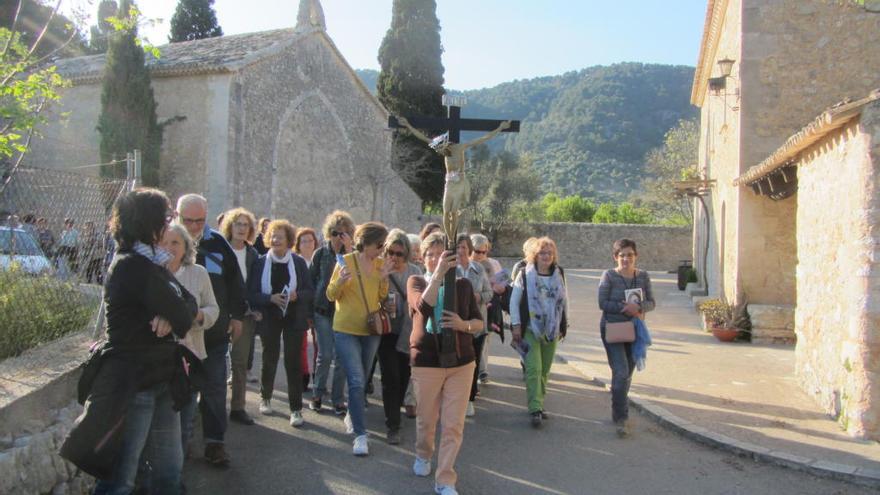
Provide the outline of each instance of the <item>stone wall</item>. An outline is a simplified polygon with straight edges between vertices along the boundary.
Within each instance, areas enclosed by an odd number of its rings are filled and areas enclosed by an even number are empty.
[[[880,281],[880,236],[876,229],[880,216],[880,176],[876,173],[880,162],[880,104],[863,111],[862,123],[853,123],[831,134],[804,152],[798,162],[799,195],[810,200],[800,203],[797,214],[797,302],[795,325],[797,337],[796,356],[796,375],[803,388],[815,397],[824,409],[838,418],[842,427],[852,434],[880,440]]]
[[[391,135],[387,128],[387,113],[360,83],[322,31],[300,35],[297,41],[276,56],[270,56],[242,70],[234,83],[231,114],[235,144],[230,162],[236,164],[236,173],[229,177],[233,197],[242,204],[250,205],[257,214],[288,218],[298,225],[320,226],[325,215],[338,208],[349,210],[358,223],[370,220],[378,220],[410,230],[416,229],[421,208],[420,200],[390,167]]]
[[[738,98],[734,95],[728,96],[710,94],[707,89],[701,105],[701,127],[699,157],[699,167],[703,176],[716,181],[710,196],[705,198],[709,211],[709,231],[704,227],[705,215],[699,202],[695,202],[695,228],[693,254],[698,272],[706,272],[708,280],[708,294],[713,297],[724,297],[731,301],[735,300],[738,282],[739,204],[740,191],[732,186],[732,181],[738,174],[738,165],[740,161],[740,115]],[[726,59],[741,60],[741,18],[742,0],[728,0],[717,47],[715,53],[705,54],[712,59],[710,78],[720,76],[717,60]],[[734,64],[725,92],[734,93],[738,86],[740,64]],[[707,236],[709,245],[708,263],[703,268],[703,259]]]
[[[94,480],[58,455],[60,446],[82,408],[75,400],[76,386],[79,374],[79,365],[86,356],[91,341],[87,331],[66,337],[50,344],[28,351],[21,356],[0,362],[0,494],[86,494],[91,490]]]
[[[522,258],[522,243],[529,237],[549,236],[556,242],[562,266],[573,268],[612,268],[615,264],[610,251],[614,241],[621,238],[628,238],[634,240],[638,246],[639,256],[638,266],[644,269],[654,271],[668,271],[677,269],[680,260],[691,260],[691,239],[692,233],[690,227],[670,227],[650,225],[633,225],[570,223],[536,223],[508,229],[500,232],[493,247],[492,255],[498,257]]]
[[[716,51],[703,55],[712,61],[710,77],[718,75],[717,59],[729,58],[735,61],[726,89],[727,96],[705,95],[702,100],[700,166],[716,183],[711,199],[710,255],[707,269],[710,295],[724,295],[730,300],[739,300],[744,294],[751,302],[773,306],[791,306],[795,301],[796,232],[794,221],[798,196],[776,202],[731,185],[732,179],[763,160],[789,137],[824,109],[848,97],[859,98],[880,85],[880,52],[880,15],[852,2],[831,2],[823,0],[728,0],[715,3],[726,8]],[[695,222],[694,256],[700,264],[706,234],[702,224],[702,211]]]

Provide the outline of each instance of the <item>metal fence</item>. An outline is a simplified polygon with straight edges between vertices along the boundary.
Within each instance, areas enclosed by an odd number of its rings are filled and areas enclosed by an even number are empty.
[[[94,175],[94,166],[74,167],[70,170],[59,170],[19,167],[0,185],[0,358],[20,353],[24,349],[94,324],[100,303],[104,276],[115,248],[108,227],[112,206],[120,195],[135,186],[136,169],[130,157],[112,165],[128,168],[128,179],[109,179]]]

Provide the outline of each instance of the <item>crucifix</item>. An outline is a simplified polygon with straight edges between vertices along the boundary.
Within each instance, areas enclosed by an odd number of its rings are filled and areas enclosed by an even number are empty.
[[[470,148],[488,141],[501,132],[518,132],[520,122],[511,120],[461,119],[461,107],[464,103],[464,97],[451,97],[444,94],[443,103],[448,109],[448,118],[422,117],[399,118],[393,115],[389,116],[388,127],[393,128],[406,128],[417,138],[426,143],[433,149],[444,157],[446,171],[443,201],[443,215],[442,222],[447,238],[447,248],[451,250],[455,249],[455,243],[463,210],[469,198],[470,188],[468,180],[465,174],[466,151]],[[443,285],[453,289],[444,291],[444,310],[454,310],[455,271],[449,270]],[[460,131],[486,131],[489,133],[468,143],[460,143]],[[419,128],[426,129],[444,130],[448,132],[432,139],[421,132]]]

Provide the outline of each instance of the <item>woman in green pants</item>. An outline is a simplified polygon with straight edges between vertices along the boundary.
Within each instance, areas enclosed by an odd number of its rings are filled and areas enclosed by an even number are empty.
[[[532,426],[539,427],[547,416],[544,410],[544,400],[549,375],[558,342],[565,337],[567,328],[567,295],[563,269],[557,265],[557,250],[555,242],[548,237],[542,237],[529,246],[529,250],[526,254],[526,267],[518,273],[513,285],[510,302],[510,314],[514,347],[525,351],[526,383],[528,406]]]

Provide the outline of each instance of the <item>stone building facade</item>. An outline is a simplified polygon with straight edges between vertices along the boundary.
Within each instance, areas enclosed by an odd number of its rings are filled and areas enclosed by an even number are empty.
[[[187,192],[202,192],[209,200],[211,216],[235,205],[245,206],[257,214],[291,219],[297,225],[319,226],[325,215],[335,208],[348,209],[358,222],[374,219],[407,229],[417,229],[421,201],[390,167],[391,135],[386,129],[388,113],[354,73],[327,34],[319,1],[301,0],[297,27],[170,44],[160,47],[161,57],[149,61],[160,121],[181,116],[165,128],[161,160],[161,187],[174,197]],[[105,57],[101,55],[59,61],[59,72],[74,83],[63,92],[61,104],[53,110],[57,116],[34,144],[27,161],[32,166],[61,168],[98,162],[99,136],[95,129],[100,111],[101,82]]]
[[[832,349],[831,341],[842,342],[840,322],[851,328],[859,318],[845,311],[853,301],[865,301],[871,290],[861,283],[855,292],[833,293],[828,290],[849,274],[834,255],[841,246],[833,246],[840,226],[848,221],[866,228],[867,224],[844,206],[856,198],[839,196],[865,176],[843,172],[870,169],[838,161],[844,158],[856,160],[851,141],[831,138],[824,146],[826,170],[815,177],[816,169],[797,161],[803,149],[790,143],[815,127],[815,115],[847,98],[863,98],[880,85],[880,5],[870,2],[807,0],[710,0],[691,101],[701,108],[700,171],[710,182],[706,210],[697,206],[693,247],[698,271],[706,274],[708,296],[721,296],[731,302],[748,301],[754,329],[753,342],[797,341],[797,375],[807,390],[817,395],[827,411],[838,414],[848,431],[878,438],[880,429],[869,417],[877,414],[878,405],[865,406],[867,390],[840,386],[840,374],[829,372],[822,360],[839,363],[840,349]],[[877,330],[852,337],[848,354],[859,348],[866,353]],[[850,134],[869,135],[862,122],[850,121]],[[836,196],[821,188],[822,182],[841,182]],[[721,61],[733,62],[731,72],[724,78]],[[878,376],[863,374],[870,386],[876,387]],[[871,230],[850,232],[862,241]],[[781,157],[786,158],[771,169],[767,166]],[[708,247],[707,262],[703,263],[703,250]],[[847,407],[861,412],[843,414]]]

